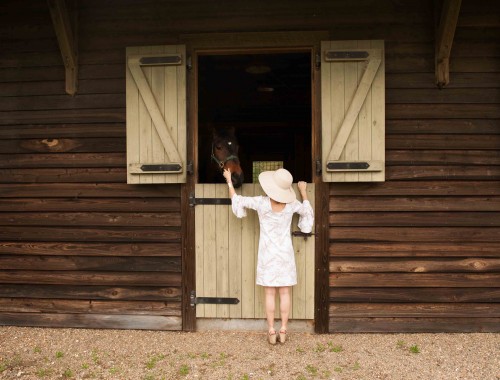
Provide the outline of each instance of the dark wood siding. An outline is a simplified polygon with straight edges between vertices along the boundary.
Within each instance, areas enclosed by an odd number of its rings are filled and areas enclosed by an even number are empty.
[[[328,30],[332,39],[385,39],[386,48],[386,132],[387,182],[379,184],[331,184],[329,190],[329,330],[339,331],[498,331],[500,324],[500,122],[500,56],[498,2],[463,0],[451,56],[451,83],[441,91],[435,87],[434,66],[435,1],[260,1],[149,1],[87,0],[78,2],[79,89],[75,97],[64,94],[64,69],[46,2],[6,0],[0,4],[0,276],[0,324],[91,327],[181,329],[182,250],[181,185],[130,186],[125,184],[125,46],[178,44],[181,35],[194,33]]]
[[[439,91],[434,84],[434,62],[432,36],[432,22],[431,18],[415,26],[415,34],[408,37],[403,35],[395,42],[390,36],[386,42],[386,138],[387,182],[380,184],[335,184],[330,187],[329,216],[330,234],[330,331],[346,332],[365,331],[381,332],[394,331],[420,332],[459,331],[498,331],[500,320],[500,106],[500,45],[493,33],[498,33],[500,25],[490,18],[491,5],[463,1],[452,51],[450,85]]]

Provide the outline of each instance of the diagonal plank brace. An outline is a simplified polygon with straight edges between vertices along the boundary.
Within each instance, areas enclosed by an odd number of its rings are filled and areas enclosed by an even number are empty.
[[[170,128],[167,124],[161,112],[154,95],[149,85],[142,69],[141,59],[147,65],[161,66],[164,65],[180,65],[183,59],[171,59],[168,57],[179,57],[178,55],[164,54],[166,55],[156,54],[152,56],[142,55],[134,55],[128,56],[128,66],[139,92],[150,115],[154,126],[159,136],[168,157],[171,161],[177,163],[182,162],[173,139],[170,133]],[[155,60],[150,59],[155,57]]]
[[[358,53],[353,49],[349,57],[344,51],[334,51],[330,50],[325,52],[325,60],[329,62],[369,61],[358,86],[334,141],[328,154],[327,161],[338,161],[348,139],[358,115],[382,61],[382,53],[380,49],[366,49],[361,51],[369,53],[367,55]]]

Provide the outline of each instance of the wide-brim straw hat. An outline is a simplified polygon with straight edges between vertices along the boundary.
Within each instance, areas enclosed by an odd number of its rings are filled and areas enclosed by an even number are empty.
[[[281,168],[275,171],[265,171],[260,173],[258,178],[261,186],[266,194],[272,199],[281,203],[290,203],[296,200],[296,194],[292,187],[293,178],[290,172],[285,169]]]

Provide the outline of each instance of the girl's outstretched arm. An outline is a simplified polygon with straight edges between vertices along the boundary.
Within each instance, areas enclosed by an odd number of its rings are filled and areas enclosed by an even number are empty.
[[[303,181],[299,181],[298,184],[298,188],[303,201],[308,200],[307,195],[306,189],[307,187],[307,183]]]
[[[229,188],[229,197],[232,198],[235,193],[234,186],[233,188],[231,177],[231,173],[229,169],[225,169],[223,173],[224,178],[225,178]]]

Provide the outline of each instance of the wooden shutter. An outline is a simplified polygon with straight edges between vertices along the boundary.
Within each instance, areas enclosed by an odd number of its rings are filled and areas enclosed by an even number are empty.
[[[126,51],[126,60],[127,64],[126,77],[127,135],[127,184],[174,183],[186,183],[186,82],[185,47],[181,45],[171,45],[169,46],[129,47]]]
[[[385,180],[385,88],[384,47],[383,41],[327,41],[322,43],[321,81],[322,113],[322,172],[324,182],[381,182]]]

